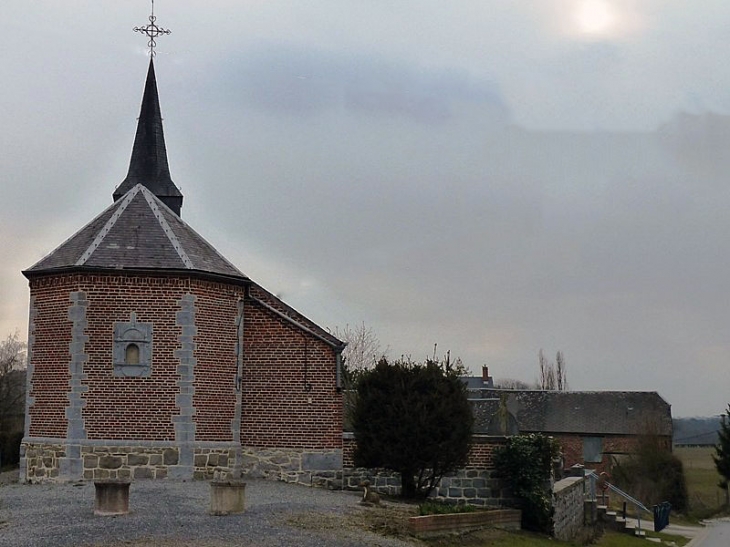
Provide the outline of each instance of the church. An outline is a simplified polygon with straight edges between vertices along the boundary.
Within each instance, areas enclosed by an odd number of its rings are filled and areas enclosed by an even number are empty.
[[[322,486],[341,476],[343,456],[343,405],[340,382],[342,342],[242,273],[181,218],[183,195],[170,177],[154,64],[154,32],[161,33],[152,16],[143,31],[150,37],[150,61],[127,175],[114,191],[111,205],[40,261],[23,272],[30,285],[26,417],[21,452],[21,481],[30,482],[149,478],[200,479],[255,476]]]

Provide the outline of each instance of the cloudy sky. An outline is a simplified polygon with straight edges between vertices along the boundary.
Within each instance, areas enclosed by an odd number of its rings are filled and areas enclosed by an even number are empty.
[[[673,407],[674,416],[719,415],[730,401],[730,96],[730,4],[725,0],[407,0],[209,1],[156,0],[157,23],[173,33],[159,39],[156,67],[172,176],[185,195],[182,217],[245,273],[326,328],[366,323],[395,357],[405,353],[417,358],[449,350],[475,372],[485,363],[496,378],[537,379],[537,351],[564,352],[572,389],[657,390]],[[0,333],[27,332],[28,288],[21,273],[111,204],[111,193],[126,175],[147,64],[146,38],[131,30],[148,22],[148,0],[3,0],[0,6],[0,230]]]

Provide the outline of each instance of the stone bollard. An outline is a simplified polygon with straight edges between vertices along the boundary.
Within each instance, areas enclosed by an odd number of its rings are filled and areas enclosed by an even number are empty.
[[[246,483],[239,479],[230,479],[226,480],[215,480],[210,482],[210,514],[220,516],[241,513],[244,511],[245,489]]]
[[[124,515],[129,513],[129,491],[131,481],[126,479],[105,479],[94,481],[95,491],[95,497],[94,514],[102,516]]]

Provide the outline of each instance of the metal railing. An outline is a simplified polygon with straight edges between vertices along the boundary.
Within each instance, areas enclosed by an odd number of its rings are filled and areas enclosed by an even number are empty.
[[[620,496],[628,502],[632,504],[637,508],[637,512],[638,532],[641,533],[641,510],[653,515],[654,513],[641,502],[607,481],[598,475],[593,470],[585,473],[586,478],[590,478],[590,484],[591,488],[590,495],[593,500],[597,499],[596,494],[596,481],[600,480],[602,485],[606,485],[607,489],[615,493]],[[624,518],[625,516],[625,509],[624,511]]]

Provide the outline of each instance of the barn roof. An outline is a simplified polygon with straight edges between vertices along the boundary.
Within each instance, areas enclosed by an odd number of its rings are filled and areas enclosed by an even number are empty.
[[[607,391],[484,390],[482,398],[473,400],[477,432],[495,434],[500,409],[506,409],[512,421],[520,433],[541,432],[549,434],[566,433],[585,435],[638,435],[652,433],[667,436],[672,436],[671,407],[657,392]]]

